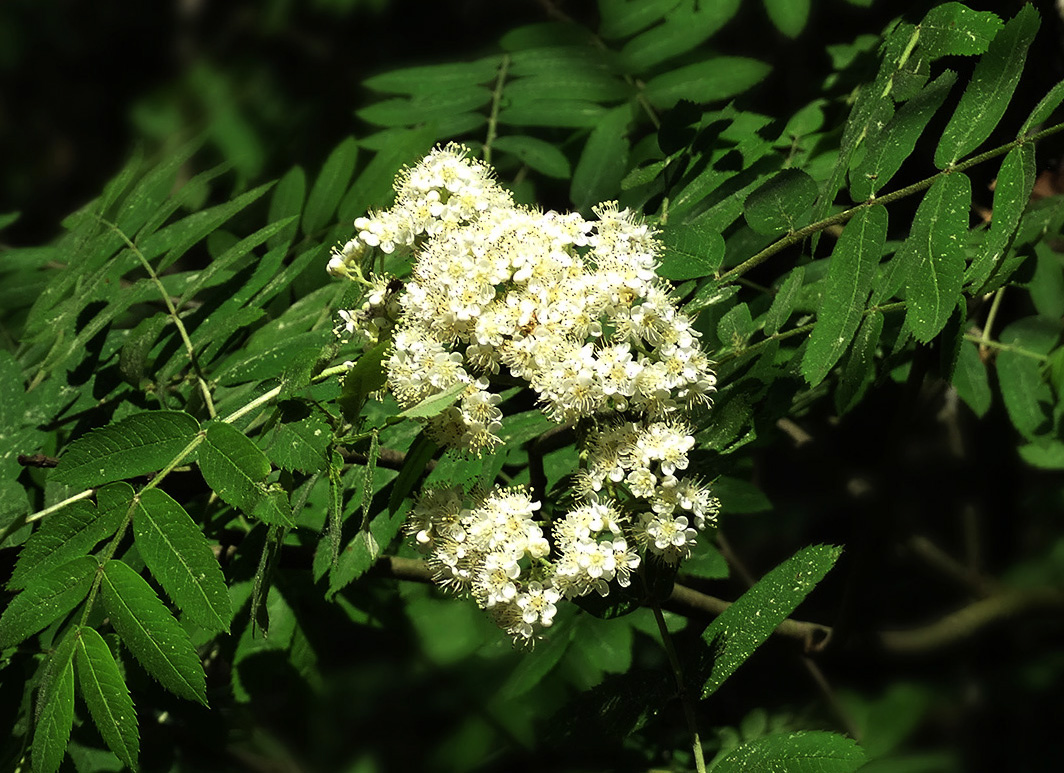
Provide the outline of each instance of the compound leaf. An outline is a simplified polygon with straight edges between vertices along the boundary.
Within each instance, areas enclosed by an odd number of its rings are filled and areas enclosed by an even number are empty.
[[[8,588],[20,589],[39,577],[68,562],[89,552],[102,540],[114,534],[124,519],[133,496],[133,488],[121,482],[109,485],[97,492],[98,507],[85,500],[78,500],[46,518],[26,543],[20,553],[16,566],[8,583]]]
[[[802,374],[813,387],[827,375],[848,347],[860,323],[876,275],[876,271],[886,238],[887,228],[887,212],[884,206],[874,206],[861,211],[846,225],[832,254],[815,325],[802,361]]]
[[[747,742],[729,752],[713,765],[714,773],[760,773],[764,771],[779,771],[789,773],[851,773],[859,769],[866,761],[866,754],[853,740],[839,734],[821,731],[798,732],[770,734]]]
[[[42,680],[36,708],[36,725],[33,736],[32,751],[33,770],[37,773],[54,773],[62,762],[69,741],[74,719],[74,672],[73,659],[75,639],[78,632],[74,630],[64,638],[47,664]]]
[[[908,305],[906,322],[918,341],[927,342],[941,330],[956,306],[961,287],[965,262],[964,240],[967,233],[971,194],[970,178],[960,172],[942,176],[933,184],[918,207],[909,236],[894,258],[905,278]]]
[[[113,626],[126,646],[142,666],[165,688],[176,695],[206,705],[205,676],[202,666],[187,632],[177,621],[144,579],[124,562],[112,558],[104,567],[101,594],[103,602]]]
[[[702,687],[702,698],[708,697],[766,640],[781,622],[789,616],[798,605],[829,571],[841,553],[841,547],[817,545],[805,548],[767,574],[711,623],[703,633],[703,639],[713,651],[712,667]]]
[[[50,475],[52,482],[83,489],[160,470],[181,454],[199,431],[199,423],[187,413],[176,411],[151,411],[130,416],[112,425],[95,430],[73,442],[69,448],[60,458],[59,464]]]
[[[34,580],[27,588],[14,598],[0,617],[0,650],[16,645],[72,611],[87,595],[99,565],[97,559],[91,556],[82,556],[58,567],[38,580]]]
[[[944,169],[975,149],[988,137],[1000,120],[1010,101],[1023,69],[1028,48],[1040,24],[1038,13],[1030,4],[1023,6],[1017,14],[994,38],[976,66],[973,76],[943,134],[935,153],[935,165]]]
[[[220,567],[204,535],[181,505],[160,489],[146,489],[140,494],[134,514],[133,525],[137,547],[150,571],[177,606],[202,627],[212,632],[228,631],[232,613],[229,597]]]
[[[817,183],[804,171],[792,168],[781,171],[775,175],[747,197],[745,202],[744,213],[747,222],[754,231],[762,235],[771,236],[796,230],[800,225],[799,219],[816,200],[818,193]]]
[[[75,659],[79,688],[95,724],[107,745],[124,764],[134,771],[138,769],[139,736],[136,716],[133,703],[123,677],[111,652],[104,640],[96,630],[90,627],[81,627],[76,638]]]

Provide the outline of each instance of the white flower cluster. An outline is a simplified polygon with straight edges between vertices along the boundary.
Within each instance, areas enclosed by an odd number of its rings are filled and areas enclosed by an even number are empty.
[[[553,522],[548,543],[534,517],[540,506],[524,490],[501,490],[466,508],[457,492],[433,492],[421,498],[412,520],[439,581],[470,595],[517,639],[550,625],[558,598],[608,592],[611,582],[626,587],[646,551],[673,565],[689,553],[696,532],[715,517],[716,505],[703,483],[679,479],[695,441],[682,417],[693,406],[708,404],[716,382],[691,320],[674,305],[668,284],[655,274],[661,247],[655,233],[635,215],[611,202],[595,209],[596,220],[521,207],[494,181],[490,167],[468,157],[464,147],[439,147],[397,179],[395,206],[356,220],[357,236],[334,252],[328,270],[370,286],[361,309],[341,312],[341,333],[361,335],[367,342],[392,341],[386,364],[388,389],[404,409],[452,387],[462,390],[452,405],[427,423],[438,444],[478,454],[497,447],[503,415],[493,386],[506,379],[528,384],[552,421],[581,428],[586,462],[578,474],[579,505]],[[412,275],[402,281],[362,276],[361,265],[373,250],[414,254]]]

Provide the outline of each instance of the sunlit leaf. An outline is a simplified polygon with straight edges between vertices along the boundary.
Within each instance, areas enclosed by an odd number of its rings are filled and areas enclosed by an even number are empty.
[[[136,771],[138,767],[137,759],[139,752],[139,733],[133,703],[122,675],[107,644],[96,630],[90,627],[81,627],[76,638],[75,659],[79,690],[101,735],[108,746],[127,766]]]

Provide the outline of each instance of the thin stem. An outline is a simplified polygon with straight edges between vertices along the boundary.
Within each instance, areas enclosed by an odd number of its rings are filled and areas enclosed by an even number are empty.
[[[650,604],[662,639],[663,646],[672,669],[685,718],[692,740],[692,749],[697,773],[705,773],[706,769],[694,708],[687,690],[680,662],[670,637],[660,606],[656,602]]]
[[[1064,122],[1033,134],[1017,139],[936,173],[926,179],[885,195],[871,198],[846,210],[790,233],[737,266],[722,274],[718,279],[718,284],[746,273],[776,254],[814,234],[831,226],[845,223],[864,209],[878,205],[886,205],[929,188],[940,178],[948,174],[964,171],[980,163],[1005,154],[1017,147],[1038,141],[1048,136],[1064,131]]]
[[[88,489],[26,517],[24,523],[30,523],[40,519],[76,501],[88,498],[95,494],[96,489]]]
[[[1001,304],[1005,287],[1003,286],[996,291],[992,301],[985,325],[982,331],[981,339],[979,344],[980,356],[984,359],[988,351],[990,340],[994,323]]]
[[[488,121],[487,135],[482,151],[483,159],[486,164],[492,164],[492,145],[496,138],[497,134],[498,115],[505,82],[510,61],[509,54],[503,56],[493,90],[491,110]]]
[[[115,224],[97,215],[98,220],[113,231],[126,243],[127,247],[137,258],[152,280],[168,310],[168,315],[175,324],[186,350],[210,417],[215,418],[216,414],[211,394],[201,369],[190,337],[168,293],[150,263],[132,240]]]
[[[1047,356],[1021,347],[996,341],[988,340],[983,336],[978,336],[970,334],[964,334],[963,339],[977,344],[981,347],[985,347],[1002,351],[1007,351],[1042,362],[1048,360]]]

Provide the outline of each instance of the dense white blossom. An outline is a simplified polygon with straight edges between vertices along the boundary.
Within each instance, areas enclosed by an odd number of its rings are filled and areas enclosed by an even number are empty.
[[[367,286],[361,307],[340,312],[339,335],[372,344],[391,341],[384,360],[388,389],[404,410],[453,387],[454,401],[424,422],[437,444],[473,455],[492,451],[502,443],[502,391],[517,382],[533,390],[543,412],[556,423],[577,428],[583,457],[574,482],[575,505],[549,519],[524,488],[497,489],[473,498],[455,489],[436,489],[420,495],[407,524],[439,583],[472,597],[514,640],[530,641],[553,621],[558,600],[628,586],[648,555],[673,566],[690,552],[697,531],[714,521],[717,505],[705,484],[684,477],[696,441],[684,417],[694,407],[708,404],[717,382],[691,319],[676,306],[669,284],[656,275],[662,247],[655,230],[636,215],[612,202],[596,207],[594,219],[519,206],[495,181],[492,169],[454,144],[437,149],[397,177],[395,205],[355,220],[356,237],[332,252],[327,271]],[[363,267],[381,255],[411,255],[411,272],[401,280],[363,274]]]

